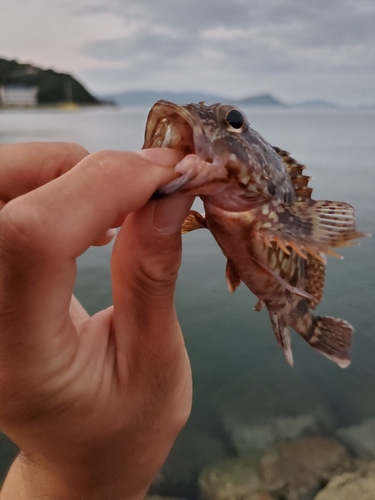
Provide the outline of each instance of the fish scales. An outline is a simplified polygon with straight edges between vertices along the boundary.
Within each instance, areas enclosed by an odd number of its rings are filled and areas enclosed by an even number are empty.
[[[147,119],[144,147],[168,147],[182,152],[185,158],[174,168],[179,177],[158,190],[157,195],[164,196],[177,192],[200,196],[206,209],[204,216],[192,210],[183,225],[183,233],[206,227],[212,234],[227,259],[226,276],[229,291],[233,293],[242,281],[259,298],[254,310],[267,309],[276,338],[289,364],[293,364],[289,327],[293,328],[307,343],[340,366],[345,367],[349,365],[353,327],[343,319],[314,315],[312,311],[316,308],[323,296],[326,260],[325,254],[338,256],[333,248],[352,245],[355,239],[367,235],[356,230],[354,208],[344,202],[316,201],[311,198],[312,190],[308,185],[310,178],[304,174],[305,167],[280,148],[273,147],[250,126],[243,112],[235,107],[218,103],[210,106],[200,103],[182,106],[161,99],[152,108]]]

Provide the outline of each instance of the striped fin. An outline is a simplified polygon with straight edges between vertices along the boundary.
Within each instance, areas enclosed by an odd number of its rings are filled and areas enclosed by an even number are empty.
[[[309,255],[307,260],[306,267],[306,292],[313,296],[316,301],[310,301],[309,305],[310,309],[315,309],[317,305],[321,302],[323,295],[324,290],[325,274],[325,263]]]
[[[336,363],[342,368],[346,368],[350,363],[350,351],[354,329],[347,321],[337,318],[322,316],[313,317],[312,325],[307,333],[298,332],[311,346],[332,361]]]
[[[292,285],[286,280],[282,278],[279,274],[272,270],[260,261],[255,258],[256,257],[251,256],[252,261],[261,269],[267,274],[284,287],[292,293],[299,296],[306,298],[311,302],[315,302],[315,297],[300,288],[296,287]]]
[[[302,201],[311,199],[312,189],[307,186],[311,178],[303,174],[303,170],[307,167],[304,165],[299,163],[286,151],[276,147],[274,149],[283,161],[287,171],[289,175],[298,201]]]
[[[336,253],[331,248],[354,245],[353,240],[368,234],[356,231],[354,208],[345,202],[319,201],[307,200],[287,205],[280,205],[266,213],[259,209],[259,223],[257,227],[257,236],[270,242],[275,241],[282,250],[286,253],[294,251],[306,260],[309,254],[319,261],[325,262],[322,253],[342,258]]]
[[[275,336],[279,344],[282,349],[287,362],[292,368],[293,364],[293,356],[291,346],[291,339],[289,330],[285,322],[282,318],[278,316],[277,312],[272,311],[268,310]]]
[[[190,210],[189,214],[188,215],[184,221],[182,225],[182,234],[185,234],[194,230],[202,228],[207,228],[205,217],[194,210]]]

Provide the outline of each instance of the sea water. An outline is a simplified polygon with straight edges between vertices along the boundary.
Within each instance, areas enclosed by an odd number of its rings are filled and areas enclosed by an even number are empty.
[[[342,249],[345,261],[328,258],[325,294],[317,313],[346,319],[355,326],[351,366],[344,371],[312,349],[297,334],[291,333],[295,363],[293,370],[287,365],[274,337],[266,311],[256,312],[252,309],[257,300],[243,284],[234,294],[227,293],[225,279],[225,259],[208,231],[200,230],[183,236],[183,260],[177,284],[176,305],[192,366],[194,382],[193,410],[189,423],[171,453],[180,471],[201,461],[198,442],[213,443],[211,461],[220,456],[233,453],[228,435],[228,427],[241,423],[261,422],[270,417],[327,414],[334,429],[358,423],[369,417],[375,417],[375,293],[374,238],[363,239],[359,247]],[[307,175],[313,176],[314,199],[328,199],[348,202],[356,208],[358,230],[375,233],[375,111],[338,110],[316,111],[261,109],[248,109],[247,114],[251,125],[272,144],[287,150],[300,162],[308,166]],[[97,108],[66,112],[53,110],[37,111],[4,111],[0,113],[0,143],[27,141],[70,141],[80,143],[92,152],[103,149],[136,150],[142,146],[147,109]],[[91,248],[79,259],[76,295],[91,314],[111,304],[111,287],[109,267],[110,246],[99,248]],[[9,462],[9,449],[5,441],[0,447],[3,471]]]

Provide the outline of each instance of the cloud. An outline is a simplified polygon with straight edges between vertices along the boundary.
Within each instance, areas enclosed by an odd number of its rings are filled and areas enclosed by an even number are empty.
[[[311,71],[333,68],[350,69],[363,68],[375,68],[375,9],[367,0],[343,1],[310,0],[297,2],[290,0],[264,2],[260,0],[247,1],[235,0],[227,4],[219,0],[183,0],[179,1],[163,0],[152,2],[140,0],[136,3],[125,1],[111,0],[102,7],[123,19],[125,36],[114,40],[99,40],[85,45],[82,50],[93,58],[121,63],[136,70],[142,63],[147,74],[156,67],[162,68],[172,65],[181,66],[181,62],[196,57],[197,65],[204,60],[211,67],[226,61],[229,67],[243,72],[245,63],[249,69],[266,72],[292,70]],[[87,5],[88,12],[94,7]]]

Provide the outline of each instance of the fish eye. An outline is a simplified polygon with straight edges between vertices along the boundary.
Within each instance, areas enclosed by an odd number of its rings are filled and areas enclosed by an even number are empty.
[[[237,131],[241,131],[244,127],[246,124],[246,120],[244,116],[240,111],[236,109],[229,110],[225,117],[225,123],[229,125],[231,129],[233,129]]]

